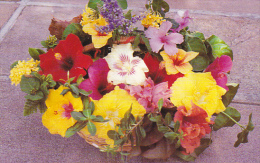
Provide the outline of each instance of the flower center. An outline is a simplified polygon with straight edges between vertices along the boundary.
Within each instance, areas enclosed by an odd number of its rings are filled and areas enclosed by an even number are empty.
[[[55,55],[54,55],[57,60],[61,60],[62,58],[61,54],[59,53],[55,53]]]
[[[74,63],[72,58],[70,57],[66,57],[68,58],[65,58],[62,60],[61,67],[63,69],[66,71],[68,71],[72,68]]]
[[[163,36],[165,37],[161,37],[160,39],[162,43],[167,43],[168,41],[167,37]]]
[[[68,120],[71,116],[71,112],[74,110],[72,105],[70,102],[68,106],[68,104],[64,104],[62,107],[64,108],[64,112],[62,113],[63,117],[67,118]]]
[[[120,118],[118,116],[118,111],[113,111],[115,112],[111,111],[107,111],[106,113],[107,115],[105,119],[109,119],[109,122],[108,122],[111,127],[114,128],[116,124],[119,124],[120,122]]]

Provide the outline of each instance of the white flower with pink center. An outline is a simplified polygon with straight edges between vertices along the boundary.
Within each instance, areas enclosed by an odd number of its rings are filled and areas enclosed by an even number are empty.
[[[146,78],[145,73],[149,71],[149,70],[143,60],[139,57],[133,57],[133,52],[134,52],[130,43],[127,44],[113,45],[113,47],[110,53],[104,58],[107,62],[110,69],[108,73],[107,79],[109,83],[113,83],[115,85],[123,83],[123,84],[138,85],[143,85]]]

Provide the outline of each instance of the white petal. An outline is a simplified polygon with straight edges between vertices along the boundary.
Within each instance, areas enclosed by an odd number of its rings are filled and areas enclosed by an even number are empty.
[[[112,70],[111,69],[108,73],[107,79],[109,83],[112,83],[114,85],[121,84],[119,83],[124,83],[126,82],[126,78],[127,74],[125,76],[121,75],[120,76],[120,71]]]
[[[146,78],[144,71],[143,71],[139,69],[135,69],[135,73],[131,75],[126,76],[126,84],[130,84],[135,86],[139,85],[143,85]]]

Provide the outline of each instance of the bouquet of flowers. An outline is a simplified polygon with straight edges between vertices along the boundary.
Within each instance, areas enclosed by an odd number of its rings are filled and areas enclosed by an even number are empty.
[[[167,18],[166,14],[169,10],[169,5],[163,0],[152,0],[145,6],[147,10],[139,15],[133,15],[131,10],[127,11],[127,0],[90,0],[82,14],[69,21],[63,21],[53,18],[49,29],[51,36],[41,43],[47,51],[35,48],[29,48],[29,53],[32,58],[27,61],[17,61],[11,65],[10,78],[13,84],[19,84],[22,91],[26,93],[26,101],[24,107],[24,116],[30,115],[38,110],[42,113],[42,122],[51,134],[58,134],[64,137],[69,137],[77,133],[89,143],[102,151],[114,154],[118,152],[123,156],[131,157],[140,155],[146,158],[155,159],[166,159],[173,154],[185,160],[194,160],[206,148],[212,143],[210,133],[224,127],[231,127],[236,124],[240,126],[242,131],[237,135],[237,140],[233,146],[237,147],[241,143],[248,143],[247,135],[254,129],[251,119],[253,114],[250,114],[247,126],[242,126],[239,122],[241,115],[235,108],[229,106],[237,91],[239,85],[234,83],[227,83],[227,75],[231,70],[233,57],[232,50],[225,42],[215,35],[205,38],[203,33],[189,31],[188,25],[192,19],[188,11],[178,12],[174,18]],[[137,22],[143,25],[143,29],[134,27]]]

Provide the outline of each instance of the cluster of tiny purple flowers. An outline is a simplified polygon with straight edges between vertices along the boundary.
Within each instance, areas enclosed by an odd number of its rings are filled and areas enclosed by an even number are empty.
[[[104,4],[99,10],[101,15],[104,17],[109,24],[105,26],[101,26],[98,30],[102,33],[107,33],[112,31],[116,29],[122,34],[126,35],[133,31],[132,25],[143,18],[142,16],[135,16],[130,19],[126,19],[123,13],[123,11],[119,6],[116,0],[103,0]]]

